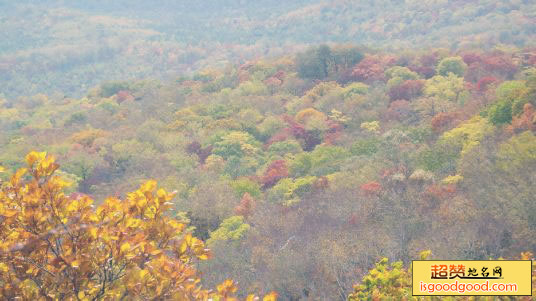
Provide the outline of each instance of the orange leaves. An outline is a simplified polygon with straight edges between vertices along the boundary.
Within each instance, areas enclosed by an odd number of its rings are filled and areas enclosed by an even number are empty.
[[[44,160],[46,157],[46,152],[38,152],[32,151],[25,158],[28,165],[31,168],[36,162]]]
[[[33,177],[37,179],[41,177],[45,177],[50,175],[59,168],[59,165],[55,163],[55,157],[50,155],[47,156],[47,152],[38,152],[32,151],[27,155],[25,159],[29,169],[32,170]],[[22,172],[22,169],[15,174],[16,177],[20,171],[23,175],[26,171]],[[20,177],[17,179],[20,180]]]
[[[52,174],[53,172],[59,168],[59,165],[55,163],[55,158],[52,156],[47,156],[47,157],[39,162],[39,164],[36,169],[38,175],[43,176],[48,176]]]
[[[237,289],[237,288],[234,283],[233,280],[227,279],[222,283],[218,285],[217,286],[217,290],[220,295],[227,300],[238,300],[235,298],[229,298],[230,294],[232,294],[236,293]]]
[[[141,299],[176,300],[206,300],[210,297],[216,300],[237,300],[233,295],[238,291],[233,281],[229,280],[218,286],[217,291],[210,291],[202,288],[193,261],[209,259],[210,254],[203,241],[186,232],[186,224],[167,216],[174,194],[158,188],[156,181],[147,181],[125,199],[108,198],[95,209],[89,196],[67,197],[62,190],[69,184],[53,174],[58,167],[53,158],[45,153],[32,152],[27,157],[28,169],[20,169],[11,177],[11,181],[0,186],[0,270],[0,295],[10,299],[20,296],[30,299],[52,298],[91,300]],[[263,299],[268,301],[275,300],[273,294]],[[28,173],[34,177],[23,177]]]
[[[227,279],[217,286],[217,296],[216,300],[223,300],[219,298],[222,298],[226,301],[235,301],[240,300],[233,295],[237,292],[237,288],[233,280]],[[262,298],[262,301],[277,301],[278,294],[275,292],[271,292]],[[260,298],[250,293],[245,300],[248,301],[260,301]]]
[[[93,200],[85,195],[77,198],[67,197],[62,190],[69,184],[53,174],[58,167],[53,158],[45,153],[31,152],[26,158],[28,168],[19,170],[11,177],[11,181],[0,186],[0,212],[3,222],[0,226],[0,250],[5,251],[0,258],[0,293],[10,298],[16,296],[49,297],[54,299],[58,296],[68,299],[117,299],[123,296],[134,300],[140,297],[152,299],[204,300],[208,299],[209,291],[201,289],[197,272],[192,264],[194,259],[207,260],[210,254],[202,241],[185,232],[186,224],[165,215],[169,208],[174,194],[158,188],[155,181],[147,181],[125,199],[108,198],[97,208],[93,208]],[[41,290],[34,290],[36,283],[40,284]],[[31,178],[25,178],[25,174],[32,174]],[[5,278],[8,271],[11,278]]]
[[[250,215],[251,215],[253,210],[255,206],[255,201],[248,192],[245,192],[241,200],[239,205],[235,207],[234,212],[238,215],[240,215],[246,218]]]
[[[271,292],[263,297],[262,301],[277,301],[277,296],[279,295],[275,292]],[[247,296],[246,301],[260,301],[260,298],[252,294]]]
[[[197,238],[192,236],[191,233],[187,233],[180,244],[178,252],[181,259],[186,261],[190,260],[190,252],[199,259],[204,260],[208,259],[210,256],[209,250],[205,248],[204,242]]]
[[[109,135],[109,133],[105,131],[98,129],[88,129],[90,130],[86,130],[73,134],[70,140],[74,143],[82,145],[87,148],[91,148],[96,139],[105,137]]]
[[[18,212],[17,210],[9,209],[5,209],[1,207],[0,208],[0,216],[3,216],[9,218],[15,216]]]
[[[19,185],[19,183],[22,177],[23,176],[27,173],[27,169],[25,168],[21,168],[16,171],[15,174],[13,174],[10,181],[12,186],[14,187],[18,187]]]
[[[153,193],[156,188],[157,184],[156,181],[152,180],[148,180],[150,181],[147,181],[141,185],[138,191],[143,193],[147,197],[148,197]]]
[[[272,292],[268,294],[269,295],[264,296],[263,301],[277,301],[277,296],[279,295],[275,292]]]

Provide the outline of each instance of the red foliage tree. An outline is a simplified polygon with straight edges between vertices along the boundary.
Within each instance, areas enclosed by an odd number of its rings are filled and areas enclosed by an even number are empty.
[[[400,121],[406,119],[411,113],[411,109],[410,104],[407,100],[399,99],[401,100],[396,100],[391,103],[386,113],[386,117],[390,120],[396,120]]]
[[[306,152],[314,149],[314,147],[322,142],[321,134],[319,137],[319,133],[315,131],[310,131],[306,130],[304,126],[296,121],[295,121],[293,117],[288,115],[284,115],[283,120],[289,125],[285,130],[297,139],[303,141],[303,148]]]
[[[468,65],[470,65],[474,63],[481,62],[482,59],[480,55],[475,53],[467,53],[462,56],[463,61]]]
[[[432,210],[439,208],[442,202],[453,197],[456,193],[456,189],[455,185],[434,185],[429,185],[423,194],[423,198],[419,199],[420,206],[419,209],[422,213],[427,214]]]
[[[410,100],[417,97],[421,95],[424,85],[424,80],[407,80],[401,84],[393,87],[388,92],[391,101],[403,99]]]
[[[200,163],[204,165],[206,158],[212,154],[212,146],[207,146],[206,148],[202,148],[200,143],[196,141],[192,142],[192,143],[188,144],[186,148],[186,152],[190,154],[196,154],[198,157]]]
[[[330,120],[328,122],[328,130],[326,134],[324,136],[324,143],[329,145],[333,145],[339,139],[342,134],[342,131],[343,127],[340,123]]]
[[[451,128],[455,126],[455,125],[459,119],[459,114],[456,112],[442,112],[437,114],[432,118],[431,122],[432,128],[435,133],[440,133]]]
[[[116,95],[117,97],[117,102],[120,103],[121,103],[128,100],[134,100],[134,98],[130,92],[129,91],[121,90],[122,91],[118,91]]]
[[[306,134],[306,130],[304,126],[299,123],[295,121],[293,117],[288,115],[283,115],[283,120],[288,124],[288,128],[287,129],[291,135],[299,139],[301,138],[301,139],[305,138]]]
[[[534,108],[532,104],[528,103],[523,106],[523,113],[519,116],[513,118],[511,126],[510,125],[508,129],[513,133],[520,133],[526,130],[536,131],[536,113]]]
[[[255,205],[255,200],[253,199],[249,193],[245,192],[243,195],[239,205],[234,208],[234,213],[237,215],[243,216],[245,218],[249,217],[252,213],[254,209]]]
[[[385,64],[387,62],[382,62],[380,58],[375,56],[367,56],[354,67],[352,71],[351,76],[355,81],[372,82],[384,80],[384,76]]]
[[[382,188],[381,184],[377,182],[373,181],[371,181],[360,186],[361,191],[366,195],[368,196],[377,195],[381,192]]]
[[[267,148],[272,144],[277,142],[281,142],[286,140],[290,138],[293,135],[290,133],[290,129],[286,128],[279,131],[273,135],[268,140],[265,145],[265,148]]]
[[[482,62],[486,71],[493,72],[508,78],[512,78],[517,71],[519,67],[513,62],[512,58],[505,55],[494,55],[490,56],[485,56]]]
[[[449,199],[455,196],[457,192],[456,186],[453,184],[449,184],[451,185],[430,185],[426,190],[425,195],[429,198],[430,198],[441,201],[448,199]]]
[[[276,160],[270,164],[262,177],[261,182],[264,188],[269,188],[273,186],[281,179],[288,177],[289,173],[287,165],[285,160]]]
[[[492,76],[488,76],[481,78],[477,83],[476,88],[478,92],[484,92],[489,88],[487,87],[492,84],[496,84],[500,81],[498,79]]]

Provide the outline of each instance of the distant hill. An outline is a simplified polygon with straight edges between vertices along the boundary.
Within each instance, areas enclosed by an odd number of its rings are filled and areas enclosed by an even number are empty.
[[[304,45],[320,43],[348,43],[392,49],[413,49],[425,47],[442,47],[458,49],[494,46],[504,44],[522,47],[534,45],[536,6],[533,1],[450,1],[444,0],[422,1],[349,1],[343,0],[321,1],[316,0],[274,1],[215,0],[198,2],[161,0],[155,1],[71,1],[45,0],[38,3],[34,1],[0,1],[0,93],[10,98],[28,94],[60,92],[70,96],[80,96],[89,88],[107,80],[146,77],[167,78],[212,66],[223,66],[256,57],[275,56],[303,49]]]

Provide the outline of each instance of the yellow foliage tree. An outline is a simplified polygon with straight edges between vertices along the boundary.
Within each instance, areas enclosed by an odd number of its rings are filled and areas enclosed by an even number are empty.
[[[32,152],[26,156],[27,167],[20,169],[0,186],[0,295],[7,299],[21,298],[25,300],[206,300],[237,300],[233,296],[237,289],[232,280],[227,280],[213,291],[202,288],[198,274],[194,266],[195,260],[206,260],[210,255],[204,243],[187,231],[185,224],[167,215],[174,194],[158,189],[155,181],[147,181],[124,199],[109,198],[96,208],[89,196],[70,197],[63,192],[69,184],[53,173],[60,167],[53,158],[45,153]],[[276,296],[273,292],[264,300],[275,300]],[[256,296],[250,295],[247,300],[258,300]]]
[[[488,120],[479,116],[475,116],[466,122],[451,130],[444,133],[441,137],[441,141],[446,144],[462,145],[461,155],[463,155],[470,151],[474,147],[479,145],[482,140],[488,135],[493,133],[494,128],[488,121]]]

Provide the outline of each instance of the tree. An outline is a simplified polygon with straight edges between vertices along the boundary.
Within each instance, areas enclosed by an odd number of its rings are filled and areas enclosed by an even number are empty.
[[[491,85],[496,84],[498,83],[498,79],[494,77],[490,76],[488,76],[481,78],[477,83],[477,91],[482,93],[486,91]]]
[[[454,146],[460,146],[462,156],[473,148],[479,145],[482,140],[493,132],[494,128],[488,121],[488,120],[479,116],[475,116],[457,127],[444,133],[443,134],[440,139],[440,143],[443,143],[446,147],[447,145]]]
[[[243,196],[241,200],[239,205],[235,207],[234,211],[236,215],[243,216],[244,218],[248,218],[252,213],[253,210],[255,206],[255,201],[251,196],[250,194],[246,192]]]
[[[514,133],[519,133],[526,130],[530,130],[535,131],[536,129],[536,113],[532,104],[526,103],[524,106],[522,114],[514,119],[513,118],[511,129]]]
[[[440,62],[437,67],[437,72],[438,74],[444,76],[448,76],[450,72],[459,77],[463,77],[466,69],[467,69],[467,65],[461,57],[447,57],[440,61]]]
[[[333,59],[336,65],[341,67],[344,69],[350,68],[358,63],[363,59],[363,55],[359,48],[355,47],[339,47],[332,50],[333,55]]]
[[[348,301],[393,299],[394,300],[415,300],[418,298],[412,297],[412,291],[411,269],[405,269],[402,261],[389,263],[389,259],[384,257],[376,263],[374,268],[370,270],[368,274],[364,276],[360,284],[354,285],[354,292],[348,296]],[[420,259],[425,261],[432,252],[427,250],[420,252]]]
[[[459,119],[459,114],[455,112],[443,112],[436,114],[431,120],[431,125],[434,132],[439,133],[449,128],[455,123],[460,120]]]
[[[464,99],[465,89],[464,82],[462,77],[457,77],[454,73],[450,73],[446,76],[438,75],[431,78],[427,80],[424,89],[424,93],[426,96],[438,98],[439,101],[447,100],[455,103],[460,101]]]
[[[210,244],[218,240],[238,240],[242,238],[248,232],[250,228],[249,224],[244,223],[244,216],[233,216],[228,218],[223,221],[218,229],[210,233],[210,238],[207,242]]]
[[[221,137],[219,142],[216,142],[213,151],[213,153],[227,159],[233,156],[240,157],[245,155],[252,156],[256,154],[259,150],[258,147],[259,143],[253,136],[246,132],[238,131],[233,131]]]
[[[400,121],[407,120],[410,115],[412,111],[411,107],[409,102],[401,99],[402,100],[396,100],[391,103],[386,113],[386,117],[390,120],[396,120]]]
[[[328,75],[330,65],[333,64],[333,58],[331,50],[328,45],[322,45],[317,48],[309,48],[306,52],[298,54],[296,57],[296,66],[298,73],[301,78],[320,79],[325,79]]]
[[[276,160],[269,165],[264,174],[261,180],[264,188],[269,188],[273,186],[281,179],[288,177],[289,175],[288,169],[285,160]]]
[[[503,99],[496,103],[489,109],[488,114],[489,120],[495,125],[510,123],[512,120],[512,104],[510,100]]]
[[[400,100],[411,100],[421,95],[425,82],[422,80],[407,80],[398,85],[393,86],[390,88],[388,93],[391,101]]]
[[[367,56],[357,64],[353,69],[351,74],[350,79],[369,83],[385,79],[384,78],[384,71],[387,63],[390,63],[382,58],[375,56]]]
[[[501,144],[499,148],[497,164],[502,170],[509,171],[521,170],[525,167],[530,167],[535,165],[536,161],[536,136],[530,131],[526,131],[511,138],[507,141]]]
[[[63,191],[70,184],[54,174],[59,167],[54,158],[43,153],[31,152],[26,157],[27,167],[19,169],[0,188],[0,272],[0,295],[8,299],[18,298],[47,300],[62,299],[92,300],[115,299],[150,299],[205,300],[209,298],[231,300],[236,288],[232,280],[227,280],[214,291],[203,289],[199,284],[200,279],[194,265],[195,261],[208,259],[210,254],[204,243],[188,232],[185,223],[168,216],[174,194],[158,188],[155,181],[147,181],[123,200],[110,197],[94,209],[92,199],[85,195],[79,195],[75,198],[67,196]],[[273,293],[269,298],[276,298]]]
[[[186,152],[190,154],[196,154],[198,157],[200,164],[204,164],[206,160],[211,154],[212,150],[212,146],[208,146],[204,148],[203,149],[201,145],[198,141],[194,141],[189,144],[188,144],[186,148]]]
[[[390,68],[385,71],[385,76],[389,79],[387,83],[387,87],[390,89],[395,86],[399,85],[408,80],[417,80],[418,78],[418,74],[412,71],[406,67],[399,66],[395,66]]]

